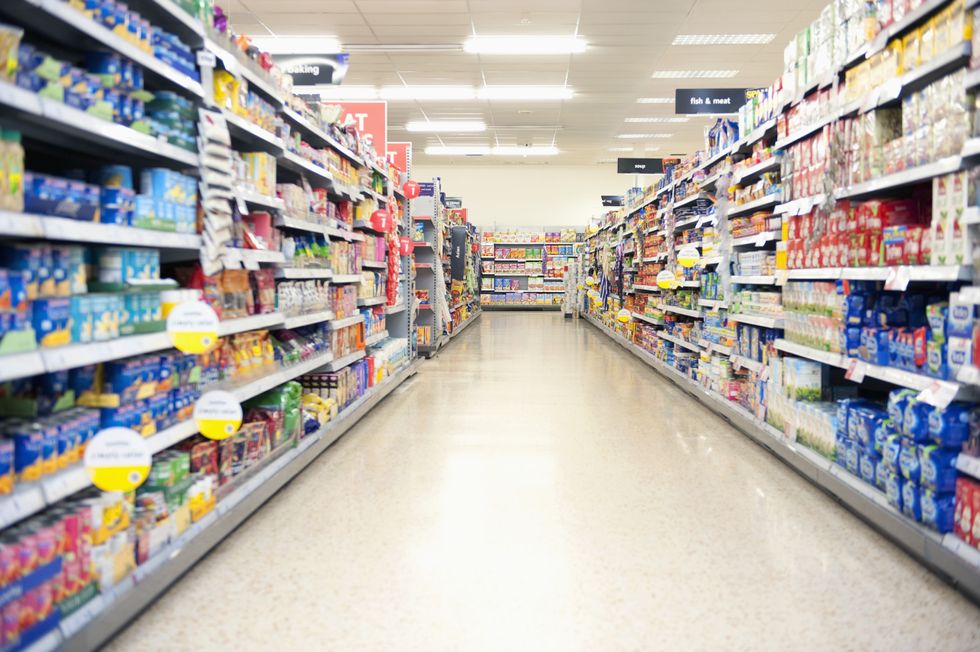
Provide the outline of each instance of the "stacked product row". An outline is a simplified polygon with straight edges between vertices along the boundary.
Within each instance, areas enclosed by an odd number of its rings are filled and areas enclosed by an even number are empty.
[[[704,150],[680,160],[665,160],[665,176],[654,189],[630,191],[630,208],[609,215],[599,229],[589,234],[583,264],[589,271],[586,314],[625,346],[714,409],[734,417],[742,429],[788,459],[888,533],[900,539],[919,537],[926,542],[922,560],[950,574],[973,595],[980,595],[980,541],[975,518],[980,480],[980,328],[973,225],[978,213],[975,108],[974,11],[963,2],[875,3],[858,10],[848,2],[834,2],[786,50],[784,75],[742,107],[737,120],[718,120],[708,134]],[[854,502],[854,490],[872,500]],[[852,473],[867,484],[845,480]]]

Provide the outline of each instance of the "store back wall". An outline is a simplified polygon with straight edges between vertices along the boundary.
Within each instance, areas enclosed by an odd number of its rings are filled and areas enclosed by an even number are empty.
[[[604,214],[599,196],[606,194],[623,194],[635,177],[615,174],[615,165],[561,166],[535,164],[521,165],[452,165],[448,163],[442,165],[415,165],[412,177],[419,182],[438,176],[443,180],[443,189],[448,196],[461,196],[474,224],[487,228],[510,226],[549,226],[566,225],[584,228],[592,217]],[[649,185],[654,178],[650,177],[642,183]]]

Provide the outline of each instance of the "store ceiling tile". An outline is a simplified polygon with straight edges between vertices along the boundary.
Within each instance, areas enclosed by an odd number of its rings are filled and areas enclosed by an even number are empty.
[[[471,142],[448,135],[410,134],[402,129],[407,120],[478,119],[488,123],[487,139],[508,140],[506,144],[554,142],[562,151],[555,163],[588,163],[610,158],[610,146],[660,147],[660,153],[689,152],[703,145],[703,130],[713,119],[696,119],[684,124],[641,125],[652,129],[628,129],[625,117],[672,116],[673,105],[638,105],[638,97],[672,97],[677,88],[769,85],[781,72],[783,48],[795,33],[817,17],[827,0],[757,0],[732,12],[732,0],[229,0],[233,24],[244,33],[309,34],[335,35],[348,46],[456,46],[456,51],[382,52],[351,50],[351,67],[345,83],[378,87],[388,85],[561,85],[567,82],[576,94],[569,101],[399,101],[388,104],[393,133],[416,144],[418,157],[426,143]],[[479,34],[579,34],[590,46],[582,54],[535,57],[466,54],[460,46],[475,31]],[[677,34],[776,33],[773,43],[756,46],[671,46]],[[650,79],[655,70],[723,69],[738,69],[739,75],[729,80]],[[623,133],[673,133],[671,140],[626,141],[615,138]]]

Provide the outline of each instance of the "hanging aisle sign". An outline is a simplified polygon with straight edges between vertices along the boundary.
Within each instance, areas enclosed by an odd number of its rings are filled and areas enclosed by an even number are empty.
[[[286,73],[292,76],[294,86],[333,85],[338,85],[343,82],[349,67],[349,53],[334,54],[273,55],[274,62]]]
[[[373,102],[330,102],[342,107],[341,124],[346,124],[349,117],[353,118],[353,122],[361,137],[370,137],[375,151],[379,153],[387,153],[387,103],[383,101]]]
[[[740,108],[756,93],[756,89],[735,88],[731,89],[675,89],[675,112],[680,115],[691,114],[737,114]]]
[[[388,162],[403,172],[408,173],[408,168],[412,150],[412,142],[388,142],[386,154]]]
[[[617,174],[661,174],[664,172],[663,159],[657,158],[619,158],[617,161]]]
[[[602,202],[603,207],[620,207],[624,206],[624,196],[606,196],[601,196]]]

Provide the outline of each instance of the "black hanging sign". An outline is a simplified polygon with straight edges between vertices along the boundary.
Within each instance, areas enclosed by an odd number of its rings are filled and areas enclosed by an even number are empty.
[[[620,174],[663,174],[663,159],[657,158],[619,158],[617,161],[617,172]]]
[[[735,88],[731,89],[675,89],[675,112],[682,115],[687,114],[735,114],[746,102],[755,89]]]
[[[338,85],[342,83],[346,75],[349,65],[349,53],[333,54],[274,55],[273,60],[286,73],[292,75],[294,86],[333,85]]]
[[[456,197],[445,197],[445,207],[448,209],[458,209],[462,208],[463,204],[462,198]]]
[[[603,207],[622,207],[624,204],[624,196],[606,196],[601,196],[602,202]]]

